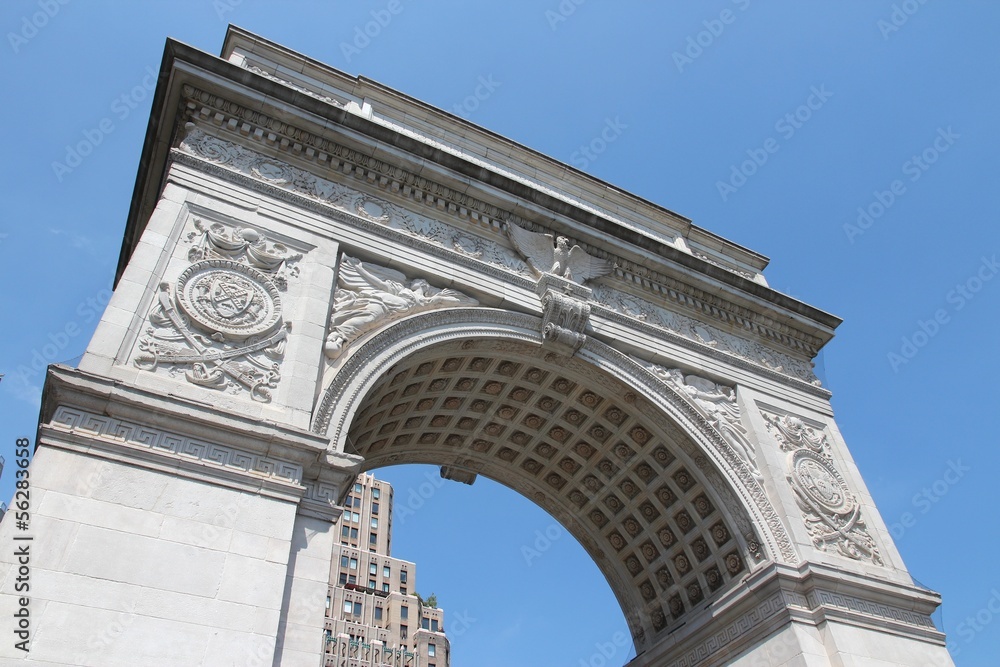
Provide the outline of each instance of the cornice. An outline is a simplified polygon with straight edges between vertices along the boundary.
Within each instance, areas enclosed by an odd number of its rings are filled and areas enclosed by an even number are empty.
[[[345,105],[305,92],[295,86],[168,39],[150,119],[119,264],[120,274],[156,202],[170,148],[187,112],[181,100],[185,90],[205,89],[206,101],[224,102],[239,114],[230,114],[193,100],[200,111],[204,107],[220,125],[224,122],[235,135],[261,132],[259,138],[303,162],[330,159],[316,141],[332,132],[353,151],[347,166],[338,157],[336,168],[347,168],[360,179],[388,186],[389,166],[384,160],[412,165],[413,177],[406,182],[423,203],[482,220],[486,226],[510,221],[539,229],[545,226],[560,234],[576,236],[577,245],[604,253],[609,242],[626,253],[620,268],[635,275],[635,283],[659,282],[663,271],[687,274],[704,293],[708,307],[730,313],[734,321],[744,316],[724,303],[735,300],[752,312],[772,312],[770,330],[801,340],[804,350],[815,349],[830,339],[840,319],[742,276],[737,265],[721,268],[717,264],[749,261],[759,271],[767,259],[694,226],[681,216],[618,189],[520,145],[469,124],[369,80],[335,73],[336,82],[352,92],[375,95],[389,115],[384,117],[353,101]],[[457,127],[474,138],[475,149],[468,154],[396,119],[412,112],[420,127]],[[526,177],[477,155],[485,146],[494,146],[508,163],[522,155],[532,174],[537,168],[538,179]],[[239,113],[265,114],[272,127],[253,127]],[[612,213],[592,203],[604,197],[622,210],[635,211],[637,216]],[[663,215],[666,226],[649,222],[659,231],[647,231],[642,220]],[[569,195],[554,184],[564,180],[583,195]],[[473,202],[466,193],[471,185],[480,189]],[[711,295],[729,293],[723,302],[712,303]],[[420,179],[432,175],[438,180],[425,184]],[[274,45],[260,40],[267,54]],[[504,211],[512,199],[515,208]]]

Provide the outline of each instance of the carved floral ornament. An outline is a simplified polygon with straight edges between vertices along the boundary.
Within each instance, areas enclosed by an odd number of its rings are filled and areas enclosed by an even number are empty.
[[[564,276],[568,266],[572,280],[580,282],[589,271],[572,268],[577,255],[590,257],[592,278],[603,276],[601,266],[613,268],[609,264],[549,235],[517,229],[527,235],[545,237],[552,257],[538,257],[530,267],[520,253],[490,238],[469,232],[412,211],[256,152],[248,148],[210,135],[191,125],[179,148],[179,157],[183,161],[185,154],[214,163],[258,182],[335,209],[367,223],[383,227],[430,244],[428,251],[453,261],[472,262],[498,279],[534,278],[555,268]],[[701,321],[619,289],[609,282],[602,281],[594,286],[591,300],[606,315],[611,313],[675,335],[741,361],[818,386],[819,382],[810,363],[774,349],[755,340],[734,335]],[[496,228],[497,222],[474,210],[446,205],[444,211],[464,215],[478,225]],[[434,197],[409,184],[392,188],[398,194],[428,202]],[[556,258],[556,252],[565,253],[565,260]],[[541,241],[530,241],[528,245],[537,244],[541,252]],[[663,292],[664,298],[673,299],[672,293]],[[515,225],[508,223],[508,236]],[[497,211],[490,215],[502,216],[503,212]]]
[[[187,235],[187,242],[193,245],[187,256],[192,263],[180,274],[174,284],[161,282],[155,306],[148,317],[149,325],[138,342],[139,353],[132,360],[136,367],[150,372],[165,366],[172,377],[182,371],[187,382],[236,394],[246,390],[254,401],[269,402],[280,378],[280,365],[290,324],[284,321],[279,291],[287,288],[288,277],[298,277],[296,263],[303,255],[291,252],[284,244],[269,241],[263,234],[252,229],[228,228],[220,223],[207,226],[199,219],[194,219],[195,231]]]
[[[857,560],[867,561],[877,565],[885,565],[863,518],[860,504],[836,466],[831,454],[831,448],[825,432],[807,424],[799,418],[785,414],[775,414],[762,411],[768,430],[787,455],[787,479],[793,490],[804,521],[815,548]]]

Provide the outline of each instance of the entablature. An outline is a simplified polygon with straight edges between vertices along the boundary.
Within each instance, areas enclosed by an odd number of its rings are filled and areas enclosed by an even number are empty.
[[[772,363],[766,353],[753,363],[815,384],[809,362],[831,337],[839,319],[774,291],[756,279],[766,262],[754,260],[755,255],[700,229],[704,249],[697,246],[690,223],[684,232],[608,216],[578,198],[554,196],[551,187],[502,176],[472,154],[463,154],[419,141],[408,132],[369,120],[372,110],[326,94],[301,92],[296,84],[235,65],[176,43],[169,43],[166,68],[171,74],[165,90],[159,90],[145,153],[176,147],[192,128],[294,167],[309,177],[280,183],[266,174],[252,174],[261,181],[322,201],[335,183],[344,181],[408,212],[468,233],[452,244],[460,253],[466,238],[475,246],[481,240],[509,251],[502,226],[512,224],[530,230],[565,235],[589,253],[614,264],[614,273],[593,283],[597,305],[628,318],[676,330],[668,323],[674,315],[711,325],[684,324],[696,342],[744,357],[729,340],[747,339],[781,353],[784,358]],[[122,267],[143,224],[142,212],[151,210],[164,172],[156,174],[141,172],[123,250]],[[440,125],[456,124],[459,120],[382,87],[383,93],[420,107],[424,115],[437,114]],[[525,162],[539,163],[543,156],[505,140]],[[566,173],[567,182],[574,187],[585,175]],[[503,273],[519,273],[516,256]],[[503,139],[477,129],[481,135],[495,142]],[[632,207],[653,205],[632,197]],[[347,77],[330,69],[330,76]]]

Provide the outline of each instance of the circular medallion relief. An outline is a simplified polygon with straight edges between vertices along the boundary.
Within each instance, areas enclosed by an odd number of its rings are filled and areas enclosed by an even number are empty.
[[[792,473],[797,486],[813,502],[834,514],[844,514],[852,511],[855,505],[855,501],[842,477],[823,457],[809,450],[798,450],[792,454]]]
[[[211,332],[220,332],[236,338],[243,338],[267,333],[277,326],[281,318],[281,305],[277,290],[264,274],[250,267],[228,260],[214,259],[197,262],[181,273],[177,283],[177,299],[182,310],[194,323]]]
[[[386,203],[370,197],[362,196],[355,203],[356,210],[364,217],[384,224],[388,222],[390,218],[388,208]]]

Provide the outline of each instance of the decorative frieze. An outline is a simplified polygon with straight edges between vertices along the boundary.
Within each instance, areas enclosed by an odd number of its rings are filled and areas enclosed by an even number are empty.
[[[67,406],[58,406],[48,426],[63,432],[82,435],[88,438],[151,451],[163,455],[188,460],[215,467],[256,474],[297,484],[302,480],[303,472],[301,465],[260,455],[225,445],[183,435],[169,431],[97,414]]]
[[[819,550],[878,565],[884,565],[877,546],[864,521],[860,504],[835,464],[828,439],[821,427],[815,429],[796,416],[761,411],[769,432],[787,456],[787,480],[793,491],[814,546]]]
[[[768,347],[755,340],[732,335],[718,328],[675,311],[668,310],[651,302],[605,284],[598,284],[593,288],[595,302],[611,310],[657,328],[669,331],[723,353],[734,356],[780,374],[784,374],[818,387],[820,382],[813,371],[811,363],[797,359]]]

